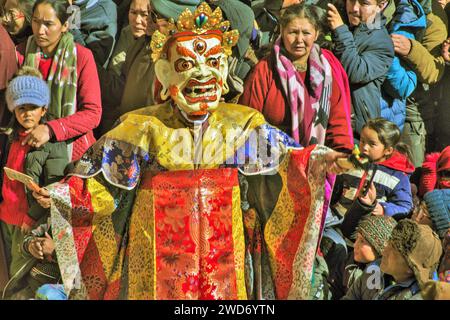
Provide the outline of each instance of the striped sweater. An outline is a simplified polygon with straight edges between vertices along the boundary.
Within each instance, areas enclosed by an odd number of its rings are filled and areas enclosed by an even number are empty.
[[[408,214],[412,208],[413,204],[409,176],[414,170],[413,166],[406,157],[398,152],[395,152],[390,158],[377,164],[378,168],[373,181],[377,192],[377,201],[383,206],[385,215],[390,216],[394,216],[399,215],[404,216]],[[365,171],[359,169],[355,169],[342,175],[338,176],[333,193],[332,206],[333,212],[343,217],[356,199],[356,193],[362,177]],[[372,176],[370,170],[368,176]]]

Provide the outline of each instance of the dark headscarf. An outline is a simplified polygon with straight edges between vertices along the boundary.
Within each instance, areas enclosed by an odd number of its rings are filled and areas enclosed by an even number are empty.
[[[176,21],[181,13],[187,8],[192,12],[194,12],[197,6],[200,4],[201,0],[151,0],[151,5],[154,10],[166,18],[172,18]]]
[[[237,29],[239,32],[239,40],[236,46],[237,48],[239,57],[244,56],[250,44],[250,42],[254,25],[255,15],[251,8],[247,5],[237,0],[219,0],[214,2],[215,5],[221,8],[222,11],[227,20],[230,21],[231,27],[233,29]]]

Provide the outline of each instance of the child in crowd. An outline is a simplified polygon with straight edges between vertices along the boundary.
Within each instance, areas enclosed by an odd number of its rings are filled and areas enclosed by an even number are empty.
[[[443,190],[435,190],[427,193],[424,197],[424,199],[416,210],[414,210],[412,217],[413,220],[420,224],[424,224],[429,226],[438,234],[441,239],[443,239],[447,233],[447,231],[450,227],[450,189],[445,189]]]
[[[331,278],[340,278],[342,270],[340,266],[348,264],[348,254],[353,244],[351,239],[362,217],[370,215],[383,215],[398,218],[406,217],[412,209],[412,197],[409,176],[414,170],[406,154],[408,149],[399,143],[400,137],[400,130],[395,124],[382,118],[377,118],[368,121],[361,131],[360,150],[371,162],[375,163],[377,170],[366,194],[362,194],[360,186],[367,182],[366,180],[373,174],[373,170],[365,171],[358,168],[349,171],[344,174],[337,176],[331,203],[332,220],[339,221],[332,230],[334,237],[327,237],[331,230],[326,230],[321,244],[330,272]],[[334,293],[335,297],[343,294],[341,289]]]
[[[16,274],[17,281],[21,280],[26,285],[12,295],[10,299],[21,300],[36,298],[46,300],[52,300],[59,299],[54,295],[55,289],[51,290],[45,288],[51,285],[58,289],[61,278],[55,250],[55,245],[51,236],[50,221],[49,217],[47,222],[40,225],[25,236],[21,248],[20,248],[23,256],[30,259],[26,267]]]
[[[444,251],[444,256],[442,259],[440,267],[437,276],[440,281],[450,282],[450,250],[449,252],[450,243],[450,189],[445,189],[441,190],[437,189],[427,193],[424,197],[424,199],[419,206],[414,212],[411,218],[418,223],[430,226],[438,235],[442,239]]]
[[[419,196],[424,196],[426,193],[435,189],[450,189],[450,146],[448,146],[440,153],[433,153],[426,155],[425,160],[422,166],[422,174],[419,187]]]
[[[357,264],[347,265],[344,272],[344,284],[348,289],[342,300],[371,300],[378,292],[381,288],[379,283],[371,280],[376,272],[380,273],[379,265],[382,254],[385,247],[397,222],[391,217],[369,215],[360,222],[356,230],[356,241],[354,246],[353,259]]]
[[[333,212],[339,216],[344,217],[341,227],[343,234],[348,238],[353,234],[362,216],[369,214],[391,216],[397,218],[406,217],[412,209],[412,197],[409,176],[415,169],[407,157],[408,148],[399,142],[400,138],[400,130],[395,124],[382,118],[377,118],[368,121],[361,131],[360,151],[378,167],[367,195],[360,195],[361,180],[365,178],[365,171],[361,169],[355,169],[337,177],[333,198],[337,200],[332,205]],[[373,173],[369,172],[367,177]]]
[[[15,78],[10,81],[6,93],[6,99],[9,110],[13,113],[13,118],[9,128],[6,132],[9,136],[5,151],[1,160],[1,168],[7,167],[26,174],[33,178],[34,182],[40,186],[44,186],[60,180],[64,175],[65,168],[68,163],[67,148],[64,142],[53,143],[49,142],[43,145],[37,145],[35,141],[31,146],[27,143],[28,133],[41,123],[45,123],[49,118],[47,110],[50,100],[49,90],[46,82],[42,80],[39,70],[27,67],[20,70]],[[35,224],[47,218],[48,211],[40,206],[34,198],[31,191],[25,188],[21,182],[9,180],[4,173],[0,178],[1,191],[0,206],[0,222],[9,270],[11,279],[6,288],[9,292],[19,285],[16,281],[18,272],[23,270],[30,261],[21,255],[19,248],[23,241],[24,235],[28,233]]]
[[[400,221],[394,229],[391,237],[383,253],[380,266],[382,272],[386,274],[383,278],[383,288],[374,300],[418,300],[434,298],[429,295],[430,291],[430,280],[439,263],[442,252],[442,248],[441,243],[438,237],[429,226],[419,224],[409,219],[405,219]]]

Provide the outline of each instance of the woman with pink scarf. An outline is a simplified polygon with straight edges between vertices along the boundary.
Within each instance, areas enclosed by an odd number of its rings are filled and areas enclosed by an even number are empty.
[[[278,127],[290,135],[303,146],[314,144],[323,144],[340,151],[350,151],[353,147],[353,137],[350,119],[351,101],[347,76],[339,61],[330,51],[321,48],[316,42],[321,31],[321,24],[322,16],[318,7],[302,4],[297,4],[287,8],[280,20],[281,26],[281,35],[276,41],[272,52],[257,64],[245,84],[244,92],[240,99],[239,103],[256,109],[263,113],[269,123]]]

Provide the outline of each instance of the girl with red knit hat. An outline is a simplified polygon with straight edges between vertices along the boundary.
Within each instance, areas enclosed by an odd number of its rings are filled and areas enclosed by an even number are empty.
[[[448,146],[440,153],[432,153],[426,156],[424,162],[422,166],[422,175],[419,187],[419,196],[423,197],[426,193],[435,189],[450,189],[450,146]]]

